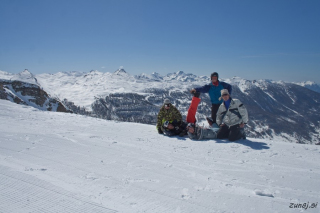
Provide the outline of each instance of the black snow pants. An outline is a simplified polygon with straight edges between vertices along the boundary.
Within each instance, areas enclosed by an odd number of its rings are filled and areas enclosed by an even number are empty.
[[[229,127],[226,125],[220,126],[220,128],[217,133],[217,138],[220,139],[228,139],[230,141],[235,141],[240,139],[244,136],[243,135],[241,131],[240,124]]]
[[[216,123],[216,115],[219,108],[221,104],[212,104],[212,116],[211,116],[213,120],[214,123]]]

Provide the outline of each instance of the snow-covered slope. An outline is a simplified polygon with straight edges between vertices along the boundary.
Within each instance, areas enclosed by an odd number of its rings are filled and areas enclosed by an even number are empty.
[[[152,213],[237,212],[319,212],[320,207],[304,209],[291,209],[292,204],[318,203],[320,199],[320,150],[318,146],[286,143],[279,141],[267,141],[251,138],[231,143],[225,140],[193,141],[187,138],[169,137],[158,135],[153,126],[102,120],[73,114],[57,113],[41,111],[31,107],[14,104],[0,99],[0,120],[5,121],[0,123],[0,212],[120,212],[125,213],[148,212]]]

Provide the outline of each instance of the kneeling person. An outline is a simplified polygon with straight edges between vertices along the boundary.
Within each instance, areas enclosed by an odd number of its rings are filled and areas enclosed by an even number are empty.
[[[221,98],[223,99],[223,103],[220,106],[217,113],[216,122],[219,127],[219,130],[217,134],[217,139],[223,139],[227,138],[231,141],[235,141],[241,139],[241,138],[245,139],[246,138],[244,130],[245,123],[246,125],[248,121],[248,114],[247,110],[240,100],[231,98],[228,90],[224,89],[221,92]]]
[[[178,109],[174,106],[171,103],[169,99],[165,99],[164,103],[160,110],[158,114],[157,120],[157,124],[156,128],[157,128],[159,134],[164,134],[170,136],[176,135],[180,135],[181,133],[181,136],[185,134],[185,129],[186,125],[182,121],[182,116]]]

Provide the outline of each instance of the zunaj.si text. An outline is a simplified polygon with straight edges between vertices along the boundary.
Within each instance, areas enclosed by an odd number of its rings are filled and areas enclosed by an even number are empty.
[[[301,208],[307,210],[305,209],[312,208],[317,208],[318,201],[317,203],[311,203],[311,205],[308,201],[308,203],[301,203],[303,204],[299,203],[301,204],[290,203],[289,209],[290,208]]]

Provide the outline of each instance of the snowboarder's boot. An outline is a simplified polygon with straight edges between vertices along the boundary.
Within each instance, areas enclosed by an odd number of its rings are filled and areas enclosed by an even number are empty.
[[[193,91],[192,93],[194,97],[195,97],[199,98],[200,94],[200,92]]]

